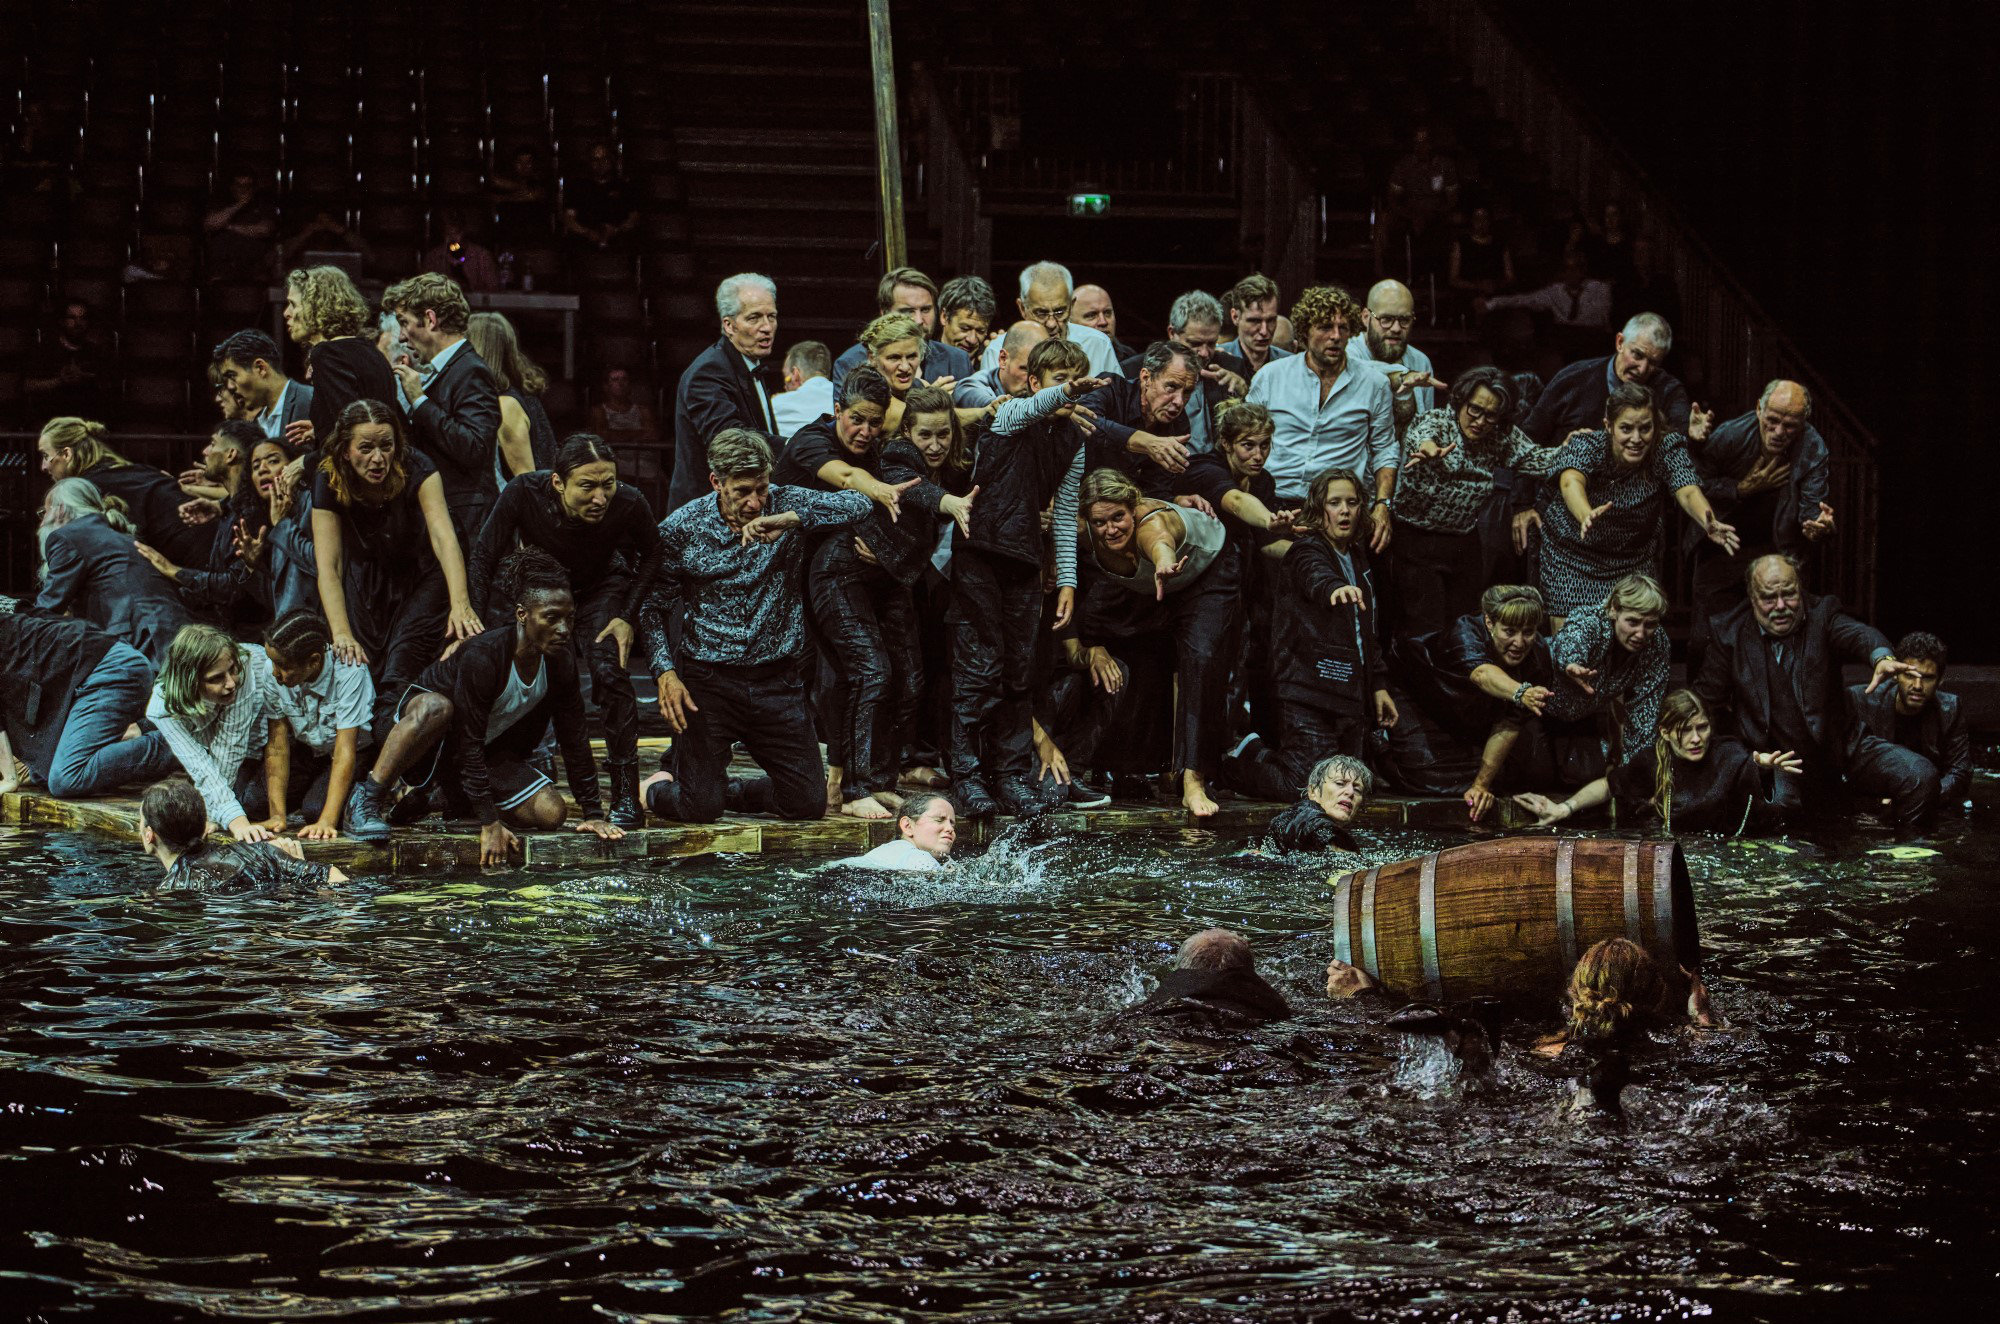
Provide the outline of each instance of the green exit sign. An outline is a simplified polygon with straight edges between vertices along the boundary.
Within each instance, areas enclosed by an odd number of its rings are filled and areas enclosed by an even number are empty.
[[[1108,193],[1076,193],[1070,195],[1068,199],[1069,214],[1073,217],[1102,217],[1108,213],[1111,199]]]

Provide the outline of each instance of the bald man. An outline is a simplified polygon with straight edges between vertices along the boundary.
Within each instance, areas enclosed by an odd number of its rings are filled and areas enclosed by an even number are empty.
[[[1774,380],[1766,386],[1754,410],[1719,425],[1712,425],[1712,414],[1697,407],[1692,412],[1687,448],[1717,518],[1736,527],[1744,543],[1734,556],[1698,535],[1683,539],[1683,550],[1693,559],[1694,621],[1691,667],[1699,669],[1699,645],[1706,642],[1708,621],[1742,601],[1744,577],[1752,560],[1775,551],[1802,558],[1834,531],[1834,511],[1826,502],[1830,484],[1830,452],[1823,438],[1810,423],[1812,401],[1805,387],[1795,381]]]
[[[1414,296],[1406,286],[1392,279],[1378,282],[1368,291],[1365,313],[1365,335],[1349,342],[1350,357],[1376,363],[1392,373],[1408,375],[1412,381],[1432,379],[1433,365],[1427,354],[1410,343],[1416,316]],[[1396,394],[1396,425],[1399,436],[1416,413],[1427,412],[1435,407],[1434,387],[1420,385],[1402,385]]]
[[[1110,294],[1102,287],[1092,283],[1077,288],[1072,299],[1069,317],[1071,322],[1095,328],[1110,338],[1121,362],[1135,354],[1135,350],[1118,339],[1116,313]]]
[[[1734,733],[1754,752],[1791,752],[1804,763],[1802,773],[1776,772],[1774,802],[1789,813],[1839,813],[1843,781],[1873,803],[1890,800],[1894,822],[1906,832],[1934,816],[1939,783],[1934,769],[1916,754],[1852,730],[1841,673],[1843,662],[1871,667],[1870,692],[1911,667],[1894,657],[1888,640],[1878,630],[1844,613],[1835,599],[1806,592],[1797,562],[1786,556],[1770,553],[1751,562],[1747,577],[1747,600],[1711,621],[1711,637],[1693,686],[1721,733]]]
[[[1286,1000],[1255,971],[1252,948],[1242,936],[1230,930],[1215,928],[1196,932],[1181,944],[1175,968],[1162,978],[1154,993],[1125,1014],[1188,1020],[1218,1028],[1228,1028],[1231,1024],[1289,1018],[1292,1012]]]
[[[954,402],[959,408],[984,408],[996,400],[1028,394],[1027,358],[1033,347],[1049,338],[1047,330],[1037,322],[1024,320],[1014,323],[1001,339],[994,366],[955,383]]]

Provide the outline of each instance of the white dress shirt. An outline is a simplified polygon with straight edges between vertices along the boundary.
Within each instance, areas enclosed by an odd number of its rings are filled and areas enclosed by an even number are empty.
[[[1274,480],[1279,498],[1291,502],[1305,499],[1313,477],[1331,467],[1348,467],[1362,477],[1365,497],[1372,492],[1372,476],[1379,470],[1399,467],[1399,453],[1393,425],[1391,393],[1386,375],[1377,365],[1349,360],[1322,401],[1320,378],[1311,370],[1309,355],[1299,354],[1269,363],[1254,376],[1246,400],[1267,407],[1274,421],[1273,445],[1266,468]]]
[[[1374,359],[1365,334],[1351,338],[1346,346],[1350,358],[1376,363],[1386,371],[1397,371],[1434,375],[1433,363],[1423,351],[1411,344],[1406,343],[1402,360],[1396,364]],[[1434,407],[1435,388],[1423,387],[1414,390],[1416,407],[1419,414],[1430,412]]]
[[[831,380],[824,376],[816,376],[804,382],[796,389],[780,393],[769,401],[779,437],[787,440],[804,426],[833,411],[833,392]]]

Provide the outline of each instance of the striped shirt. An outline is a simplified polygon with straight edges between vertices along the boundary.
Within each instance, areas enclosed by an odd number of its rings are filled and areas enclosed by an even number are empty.
[[[156,684],[145,715],[156,724],[176,758],[200,792],[211,820],[223,829],[247,814],[234,792],[236,778],[243,762],[254,754],[260,757],[268,740],[268,723],[282,715],[278,709],[269,659],[261,648],[239,648],[243,675],[234,698],[213,723],[199,730],[167,714],[163,695]]]

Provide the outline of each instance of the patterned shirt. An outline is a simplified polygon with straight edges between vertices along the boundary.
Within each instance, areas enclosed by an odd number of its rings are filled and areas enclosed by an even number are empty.
[[[1553,465],[1554,471],[1577,469],[1585,478],[1587,501],[1592,508],[1609,503],[1613,508],[1593,523],[1587,544],[1581,537],[1579,526],[1557,487],[1545,501],[1542,516],[1545,536],[1563,542],[1584,559],[1615,559],[1646,554],[1660,534],[1667,499],[1682,487],[1700,485],[1700,477],[1680,433],[1668,433],[1654,447],[1644,463],[1626,468],[1611,456],[1607,433],[1598,429],[1575,437],[1558,448]]]
[[[1412,423],[1405,437],[1395,500],[1396,517],[1424,530],[1444,534],[1466,534],[1475,527],[1481,510],[1493,491],[1493,469],[1504,465],[1520,473],[1540,477],[1551,473],[1559,448],[1537,446],[1516,427],[1483,443],[1473,443],[1463,435],[1454,412],[1447,408],[1425,412]],[[1411,463],[1411,458],[1423,443],[1454,447],[1446,455]]]
[[[1660,704],[1668,685],[1670,644],[1664,628],[1655,628],[1642,651],[1635,656],[1616,643],[1612,619],[1600,609],[1574,612],[1549,642],[1556,675],[1555,691],[1546,708],[1547,716],[1570,721],[1611,708],[1616,702],[1623,710],[1623,752],[1627,759],[1652,746],[1656,734]],[[1590,695],[1564,673],[1566,666],[1579,663],[1597,673],[1590,682],[1596,692]]]
[[[267,843],[229,843],[203,843],[197,850],[178,856],[158,885],[159,890],[193,890],[228,894],[254,892],[285,896],[307,894],[329,884],[330,866],[294,859]]]
[[[163,695],[156,684],[145,715],[155,723],[176,758],[201,794],[211,821],[224,828],[247,815],[233,789],[244,759],[262,754],[268,740],[268,722],[280,717],[268,655],[260,648],[239,648],[243,676],[235,696],[218,718],[204,728],[194,728],[184,719],[168,716]]]
[[[797,659],[807,646],[804,604],[808,534],[814,530],[850,527],[868,515],[874,503],[859,491],[822,493],[799,487],[772,484],[765,514],[798,513],[803,524],[772,541],[743,544],[741,534],[728,526],[714,493],[687,503],[662,520],[658,528],[667,552],[648,604],[641,612],[641,629],[656,675],[675,668],[670,630],[685,611],[679,656],[712,665],[747,666]]]

